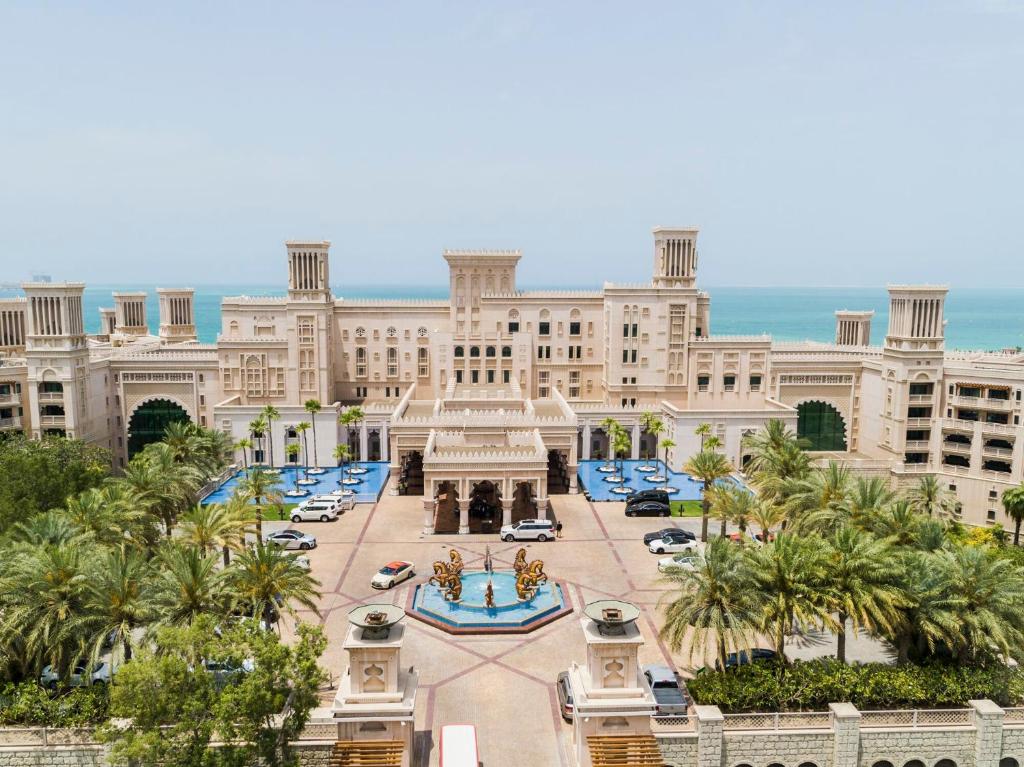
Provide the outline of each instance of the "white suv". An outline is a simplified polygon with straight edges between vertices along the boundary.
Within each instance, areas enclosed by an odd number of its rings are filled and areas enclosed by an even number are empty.
[[[303,502],[291,511],[291,522],[308,521],[318,520],[323,522],[338,519],[340,503],[335,499],[319,497]]]
[[[500,531],[501,540],[508,542],[526,540],[535,540],[543,542],[554,539],[555,535],[553,523],[549,520],[543,519],[525,519],[511,525],[503,526]]]

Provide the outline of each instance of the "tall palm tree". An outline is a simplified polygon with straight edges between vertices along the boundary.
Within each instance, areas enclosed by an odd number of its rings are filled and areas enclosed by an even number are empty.
[[[280,418],[280,413],[277,408],[272,405],[268,404],[261,411],[261,416],[266,425],[266,434],[269,446],[269,453],[270,467],[274,468],[273,434],[272,430],[273,426],[273,421]]]
[[[235,444],[235,449],[241,451],[243,460],[243,470],[245,475],[248,475],[249,464],[248,457],[248,452],[253,446],[252,440],[247,437],[245,437],[238,440]]]
[[[1014,546],[1019,546],[1019,540],[1021,527],[1024,520],[1024,483],[1019,486],[1006,490],[1002,496],[1002,502],[1005,512],[1014,522],[1014,535],[1013,542]]]
[[[295,555],[286,553],[277,546],[258,541],[255,546],[248,548],[237,557],[230,571],[230,584],[238,604],[242,605],[254,617],[258,617],[268,625],[275,623],[279,606],[290,609],[291,603],[296,602],[319,615],[317,601],[320,597],[319,582],[311,574],[309,570],[297,565]]]
[[[305,470],[305,475],[308,480],[309,460],[307,431],[311,428],[311,423],[303,421],[296,424],[295,429],[298,435],[301,437],[303,445],[302,454],[302,463]]]
[[[877,536],[888,539],[894,544],[900,546],[910,546],[916,543],[921,522],[925,519],[913,509],[908,501],[903,498],[892,503],[883,509],[872,514],[867,523],[868,529]]]
[[[900,619],[891,637],[897,651],[897,662],[902,666],[910,661],[912,651],[921,657],[934,652],[941,647],[952,648],[962,644],[962,634],[959,613],[963,606],[963,597],[951,591],[950,559],[931,553],[908,551],[902,556],[901,587],[910,604],[900,609]]]
[[[640,420],[642,431],[653,436],[655,440],[653,456],[649,455],[642,456],[648,461],[652,457],[657,458],[658,448],[658,442],[661,434],[665,433],[665,426],[663,421],[657,414],[652,411],[645,411],[641,416]]]
[[[906,496],[912,509],[917,512],[929,516],[944,517],[952,514],[956,501],[956,496],[940,483],[937,477],[929,474],[921,477],[916,485],[907,492]]]
[[[84,532],[90,534],[93,540],[104,545],[124,545],[132,543],[143,547],[153,540],[152,529],[148,522],[151,518],[137,503],[134,496],[123,483],[113,482],[102,487],[91,488],[67,499],[64,512],[68,519]]]
[[[266,454],[264,450],[264,438],[267,428],[267,421],[261,416],[259,416],[248,423],[248,428],[253,440],[258,444],[261,455],[261,459],[260,463],[266,463]]]
[[[949,564],[950,590],[963,601],[958,613],[963,644],[956,648],[959,661],[976,663],[1001,658],[1020,657],[1024,652],[1024,572],[1008,560],[998,557],[988,548],[966,546],[940,552],[937,556],[945,558]]]
[[[277,504],[283,503],[283,498],[277,489],[280,483],[279,476],[257,470],[241,482],[238,487],[242,497],[255,502],[256,510],[255,520],[257,540],[262,541],[262,524],[264,503]]]
[[[665,471],[664,475],[665,477],[665,483],[664,487],[668,488],[669,477],[668,454],[671,449],[677,445],[672,439],[666,439],[661,441],[661,447],[664,451],[664,462],[663,460]]]
[[[145,627],[153,617],[153,609],[147,594],[153,570],[150,563],[141,552],[121,546],[107,549],[90,563],[86,592],[87,608],[90,615],[90,657],[94,663],[98,661],[107,643],[112,641],[115,654],[119,652],[124,661],[130,661],[138,644],[137,629]]]
[[[721,521],[720,535],[725,536],[727,531],[726,526],[729,522],[736,524],[741,532],[745,532],[758,504],[754,495],[744,489],[734,485],[730,484],[713,487],[711,491],[711,514]]]
[[[707,539],[710,504],[709,489],[719,480],[729,476],[734,469],[725,457],[715,452],[709,451],[702,451],[692,456],[684,467],[684,471],[702,482],[702,526],[701,541],[706,543]]]
[[[156,625],[165,626],[189,625],[200,615],[225,616],[229,611],[231,595],[227,587],[226,574],[230,570],[217,570],[217,557],[204,555],[200,549],[192,546],[180,546],[173,543],[165,543],[158,557],[159,566],[149,596],[155,612]]]
[[[757,473],[768,468],[775,460],[773,455],[785,450],[790,446],[794,445],[799,448],[806,448],[810,443],[806,440],[798,437],[795,433],[788,429],[783,421],[776,419],[770,419],[760,431],[745,436],[741,442],[751,455],[751,459],[747,467],[749,472]]]
[[[751,522],[759,528],[763,542],[767,542],[771,539],[774,532],[786,519],[785,509],[770,500],[761,498],[756,498],[749,516]]]
[[[615,418],[607,417],[600,422],[600,427],[604,432],[607,438],[608,450],[608,454],[606,457],[606,466],[611,466],[614,462],[614,457],[613,444],[615,435],[624,429]]]
[[[339,423],[346,428],[346,438],[348,438],[348,432],[358,428],[358,424],[366,417],[362,408],[358,406],[353,406],[343,410],[339,417]],[[358,460],[365,460],[365,457],[360,454]]]
[[[230,561],[229,549],[238,548],[244,537],[244,532],[249,523],[248,516],[239,514],[240,508],[245,508],[244,500],[235,496],[226,504],[215,503],[205,504],[197,504],[182,517],[178,539],[181,543],[198,548],[205,556],[218,549],[222,549],[224,565],[228,566]]]
[[[706,439],[711,433],[712,429],[712,425],[709,423],[699,423],[694,432],[701,440],[701,445],[700,450],[704,452]]]
[[[659,633],[674,653],[685,649],[688,661],[692,665],[696,657],[706,662],[709,646],[713,646],[719,666],[724,668],[727,655],[731,652],[749,651],[755,641],[760,618],[760,610],[753,593],[748,587],[750,573],[741,548],[733,545],[724,537],[709,542],[702,555],[697,556],[694,570],[673,569],[662,579],[678,588],[664,595],[671,600],[664,604],[665,619]]]
[[[901,567],[889,542],[846,525],[839,529],[830,540],[828,579],[838,618],[837,641],[837,659],[844,664],[846,659],[847,621],[851,622],[853,630],[883,631],[891,633],[900,619],[900,608],[910,605],[899,584]]]
[[[623,476],[624,468],[624,456],[631,451],[632,443],[629,433],[624,429],[620,429],[614,435],[611,445],[613,454],[618,460],[618,472],[619,476]]]
[[[285,445],[285,451],[288,463],[296,463],[301,452],[301,446],[296,443]],[[294,488],[297,492],[299,488],[299,472],[297,467],[294,476]]]
[[[57,546],[74,542],[84,543],[89,541],[89,532],[74,521],[62,510],[52,510],[52,511],[35,514],[15,524],[8,534],[11,545],[28,552],[47,546]]]
[[[831,615],[828,588],[828,562],[825,548],[814,539],[780,533],[775,540],[749,551],[751,576],[747,585],[757,596],[761,608],[760,629],[772,637],[775,650],[780,660],[785,661],[785,638],[792,631],[803,631],[813,627],[837,628]]]
[[[897,498],[886,478],[857,476],[854,480],[846,501],[845,506],[849,522],[860,529],[868,530],[875,515],[890,505]]]
[[[345,468],[347,463],[351,457],[351,451],[348,445],[343,443],[338,443],[333,450],[333,456],[342,468],[342,477],[345,477]]]
[[[309,413],[311,417],[310,421],[312,430],[313,442],[314,468],[319,468],[317,453],[316,422],[316,416],[322,409],[322,405],[320,401],[316,399],[310,399],[304,402],[304,409]]]
[[[848,510],[847,502],[851,488],[851,471],[835,461],[829,461],[826,467],[813,469],[805,478],[790,480],[787,485],[785,508],[795,528],[803,532],[817,532],[824,535],[829,535],[844,523]]]
[[[124,482],[142,507],[163,523],[166,535],[170,537],[178,515],[194,503],[203,478],[199,470],[192,465],[178,462],[172,449],[162,443],[152,443],[133,459],[125,469],[121,480],[109,480]]]

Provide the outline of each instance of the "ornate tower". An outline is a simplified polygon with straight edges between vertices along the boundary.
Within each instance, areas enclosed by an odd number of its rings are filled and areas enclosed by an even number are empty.
[[[836,320],[836,344],[846,346],[866,346],[870,344],[871,321],[875,311],[854,311],[840,310],[835,312]]]
[[[115,332],[126,335],[141,336],[147,335],[149,331],[146,316],[146,292],[115,292],[113,296],[115,304]]]
[[[289,273],[286,332],[293,342],[288,344],[287,389],[293,400],[300,403],[315,398],[326,404],[333,401],[333,379],[330,374],[332,362],[332,325],[334,302],[329,283],[329,241],[286,241]]]
[[[196,333],[194,317],[194,289],[190,288],[171,289],[163,288],[158,288],[159,306],[159,337],[169,343],[177,343],[196,340]]]
[[[654,285],[660,287],[694,287],[698,262],[697,243],[698,229],[691,227],[655,227],[653,231],[654,237]]]
[[[288,294],[289,301],[331,301],[329,282],[329,241],[299,241],[286,241],[289,271]]]

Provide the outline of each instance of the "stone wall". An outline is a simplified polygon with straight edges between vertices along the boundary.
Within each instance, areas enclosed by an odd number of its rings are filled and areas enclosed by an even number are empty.
[[[97,745],[50,746],[27,746],[0,747],[0,767],[107,767],[105,747]],[[332,742],[306,742],[295,744],[301,767],[329,767]]]
[[[830,732],[777,732],[761,733],[724,733],[721,765],[750,764],[758,765],[767,757],[782,764],[795,766],[809,761],[813,762],[819,767],[833,767],[832,758],[834,735]]]

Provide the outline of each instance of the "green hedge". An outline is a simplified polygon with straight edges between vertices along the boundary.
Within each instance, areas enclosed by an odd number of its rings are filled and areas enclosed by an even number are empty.
[[[970,699],[990,699],[1000,705],[1019,705],[1024,698],[1024,675],[1020,670],[1003,667],[981,668],[934,664],[919,666],[893,666],[882,664],[844,665],[832,659],[805,662],[795,662],[780,675],[779,665],[772,663],[756,663],[725,672],[706,671],[687,683],[689,691],[697,704],[717,706],[726,712],[825,710],[830,702],[849,702],[864,710],[877,709],[964,707]]]
[[[74,688],[52,694],[33,682],[25,682],[17,685],[9,683],[0,692],[0,725],[63,727],[82,727],[103,722],[108,718],[108,691],[106,685],[95,685],[83,688]]]

